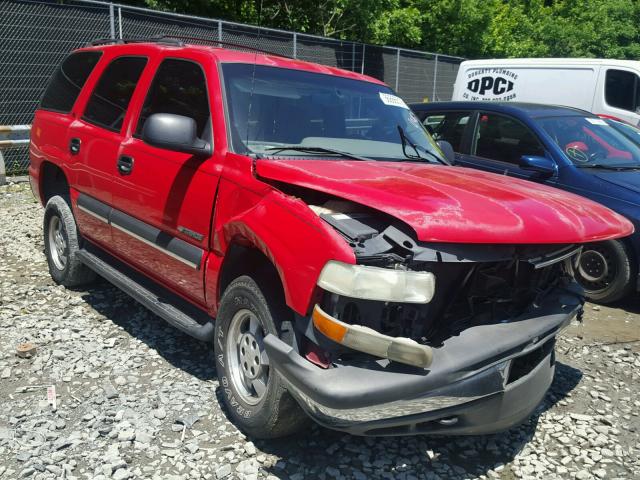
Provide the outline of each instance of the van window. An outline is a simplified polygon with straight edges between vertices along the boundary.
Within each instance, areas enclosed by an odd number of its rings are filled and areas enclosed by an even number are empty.
[[[476,137],[476,144],[475,155],[486,158],[514,164],[518,164],[520,159],[523,155],[544,156],[544,148],[532,132],[524,125],[515,119],[501,115],[484,113],[480,115]]]
[[[185,116],[192,118],[196,121],[198,136],[202,139],[208,126],[210,117],[205,76],[201,67],[191,61],[175,59],[168,59],[163,61],[157,71],[141,112],[136,131],[136,135],[141,135],[144,123],[150,115],[158,113],[167,113]]]
[[[471,112],[447,112],[445,113],[429,113],[423,120],[423,124],[435,140],[443,140],[449,142],[452,146],[455,152],[460,152],[464,133],[470,120]]]
[[[90,52],[80,52],[74,53],[68,56],[57,69],[48,84],[40,104],[40,109],[50,110],[63,113],[70,112],[88,77],[93,70],[103,52],[92,51]]]
[[[606,71],[605,88],[605,99],[607,104],[614,107],[634,112],[637,112],[640,105],[640,100],[638,97],[638,76],[634,73],[620,70],[610,69]]]
[[[118,57],[107,66],[89,100],[82,118],[88,122],[113,131],[119,131],[122,126],[126,111],[140,76],[147,62],[145,57]]]

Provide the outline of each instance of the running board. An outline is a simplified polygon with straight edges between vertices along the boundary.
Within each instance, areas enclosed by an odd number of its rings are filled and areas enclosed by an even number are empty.
[[[79,260],[89,268],[132,297],[148,309],[181,331],[201,341],[213,341],[214,327],[212,319],[203,311],[199,309],[112,257],[94,247],[88,245],[77,253]]]

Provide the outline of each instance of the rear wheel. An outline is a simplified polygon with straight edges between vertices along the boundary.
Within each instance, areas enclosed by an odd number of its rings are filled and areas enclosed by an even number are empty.
[[[599,303],[611,303],[621,299],[633,290],[636,267],[627,246],[620,240],[609,240],[601,242],[585,245],[582,252],[577,273],[577,278],[580,284],[584,287],[586,295],[589,299]]]
[[[53,196],[46,204],[43,224],[45,252],[51,276],[56,283],[69,287],[74,287],[89,283],[94,280],[96,275],[77,258],[80,239],[75,220],[67,200],[60,196]]]
[[[223,398],[232,421],[242,430],[255,438],[273,438],[289,435],[301,429],[307,422],[307,417],[285,388],[282,378],[270,365],[264,346],[264,338],[269,334],[274,334],[287,341],[280,327],[283,321],[290,320],[291,314],[280,295],[268,288],[268,282],[261,282],[262,289],[251,277],[242,276],[232,282],[225,291],[220,304],[217,318],[214,344],[217,370]]]

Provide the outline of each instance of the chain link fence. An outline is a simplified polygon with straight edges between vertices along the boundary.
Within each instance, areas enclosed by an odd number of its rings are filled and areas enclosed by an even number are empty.
[[[142,8],[88,0],[0,0],[0,126],[29,124],[52,71],[70,51],[98,38],[141,38],[159,35],[171,35],[221,41],[254,47],[276,54],[359,72],[381,79],[393,88],[407,102],[430,100],[449,100],[461,58],[412,50],[350,42],[298,33],[239,24],[213,19],[156,11]],[[24,173],[28,164],[27,144],[2,151],[8,174]]]

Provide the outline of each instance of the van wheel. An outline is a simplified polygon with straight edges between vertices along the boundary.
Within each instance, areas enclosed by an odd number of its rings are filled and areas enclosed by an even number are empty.
[[[45,253],[47,260],[50,274],[55,282],[66,287],[73,287],[82,285],[92,282],[95,278],[96,274],[77,259],[79,248],[79,235],[74,217],[67,200],[60,196],[53,196],[46,204],[43,224]]]
[[[286,389],[280,375],[270,367],[263,340],[268,333],[282,337],[279,327],[282,321],[291,317],[291,313],[279,296],[259,287],[251,277],[241,276],[232,282],[224,292],[216,320],[214,345],[218,377],[222,390],[222,396],[229,415],[236,426],[251,436],[257,438],[274,438],[289,435],[301,429],[308,422],[307,417]]]
[[[601,242],[585,245],[580,258],[577,274],[577,279],[584,289],[588,299],[596,302],[605,304],[612,303],[621,299],[631,292],[634,286],[635,273],[637,268],[627,247],[621,240],[609,240]]]

